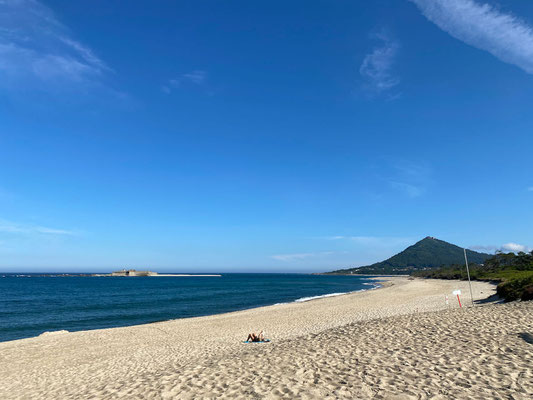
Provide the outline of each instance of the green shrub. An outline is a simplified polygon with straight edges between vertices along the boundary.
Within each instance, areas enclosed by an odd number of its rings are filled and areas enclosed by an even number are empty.
[[[531,286],[528,286],[523,290],[521,298],[522,301],[526,301],[533,300],[533,285],[529,285]]]
[[[505,301],[512,301],[520,299],[528,286],[533,286],[533,275],[524,277],[516,278],[504,281],[497,286],[497,294],[501,297],[505,299]]]
[[[486,260],[484,265],[470,264],[470,275],[472,280],[480,280],[501,282],[497,288],[498,295],[507,301],[511,301],[520,299],[525,300],[533,300],[533,252],[516,254],[510,253],[505,254],[501,253],[491,258]],[[466,269],[465,265],[450,265],[439,268],[414,272],[414,276],[429,278],[446,279],[467,279]]]

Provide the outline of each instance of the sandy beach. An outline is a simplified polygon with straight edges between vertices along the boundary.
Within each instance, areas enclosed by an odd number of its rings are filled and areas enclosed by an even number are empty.
[[[467,282],[426,280],[397,277],[388,279],[380,289],[298,303],[283,304],[218,315],[169,321],[129,327],[77,332],[48,333],[35,338],[0,343],[0,399],[210,398],[281,398],[470,399],[530,399],[533,395],[533,344],[528,343],[528,334],[533,335],[533,301],[503,304],[485,303],[471,307]],[[473,282],[474,300],[486,299],[496,291],[490,283]],[[261,330],[273,341],[267,344],[243,344],[248,332]],[[454,289],[462,290],[462,310],[451,293]],[[445,302],[445,295],[449,295],[449,306]]]

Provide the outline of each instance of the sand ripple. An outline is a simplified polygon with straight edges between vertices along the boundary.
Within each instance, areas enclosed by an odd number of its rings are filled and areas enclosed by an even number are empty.
[[[533,345],[524,339],[533,334],[533,302],[495,304],[459,309],[453,301],[447,309],[443,295],[464,284],[451,281],[420,280],[410,281],[398,277],[389,287],[369,292],[329,298],[303,303],[281,305],[216,316],[180,320],[131,327],[50,335],[0,344],[0,399],[152,398],[157,399],[229,398],[378,399],[533,399]],[[242,345],[243,335],[255,328],[265,328],[273,341],[269,344]],[[475,283],[475,299],[493,294],[494,288],[484,283]]]

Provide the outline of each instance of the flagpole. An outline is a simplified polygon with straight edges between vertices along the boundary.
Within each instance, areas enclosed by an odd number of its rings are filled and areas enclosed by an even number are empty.
[[[464,250],[464,254],[466,266],[467,275],[468,279],[470,292],[471,296],[472,306],[474,306],[474,301],[472,291],[471,281],[470,278],[468,262],[467,258],[466,249],[462,249]]]

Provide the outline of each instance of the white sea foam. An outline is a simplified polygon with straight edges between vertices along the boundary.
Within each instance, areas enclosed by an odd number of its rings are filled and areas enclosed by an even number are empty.
[[[334,297],[351,293],[361,292],[369,290],[373,290],[378,288],[382,286],[381,285],[374,283],[362,283],[365,285],[370,285],[374,286],[368,289],[360,289],[355,291],[349,292],[344,292],[334,293],[316,296],[306,297],[301,298],[294,301],[295,302],[305,302],[321,298]]]
[[[60,330],[56,331],[46,331],[42,333],[39,335],[40,337],[45,336],[55,335],[62,334],[71,333],[67,330]]]
[[[343,295],[349,293],[347,292],[344,292],[340,293],[334,293],[322,295],[317,296],[305,297],[295,300],[295,302],[304,302],[316,299],[329,297],[333,297]]]

